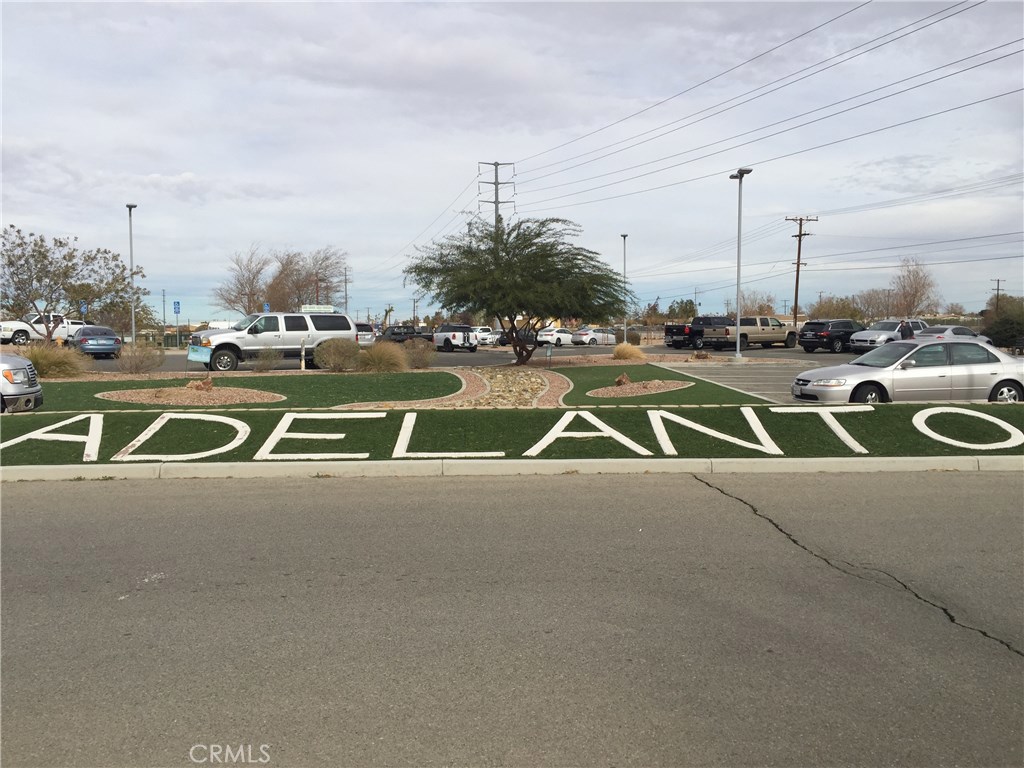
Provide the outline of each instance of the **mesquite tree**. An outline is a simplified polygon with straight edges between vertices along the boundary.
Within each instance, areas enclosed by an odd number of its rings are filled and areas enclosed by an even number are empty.
[[[467,231],[417,249],[418,254],[405,269],[406,282],[412,282],[449,313],[466,312],[499,319],[516,356],[517,364],[527,363],[536,347],[535,333],[555,319],[602,320],[622,316],[628,303],[636,300],[624,283],[621,275],[600,259],[599,254],[570,242],[582,232],[577,224],[562,218],[520,219],[509,225],[500,220],[496,227],[477,219],[471,222]]]

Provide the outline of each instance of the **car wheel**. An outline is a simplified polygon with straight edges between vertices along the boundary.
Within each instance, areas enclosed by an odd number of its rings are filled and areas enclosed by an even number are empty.
[[[749,343],[747,337],[741,335],[739,342],[739,348],[741,351],[747,349]]]
[[[1024,391],[1018,383],[1011,381],[1005,381],[996,385],[993,389],[988,398],[990,402],[1003,402],[1016,403],[1024,400]]]
[[[795,348],[797,341],[796,334],[787,334],[787,336],[784,343],[786,348]]]
[[[870,404],[877,404],[885,401],[880,388],[876,385],[872,384],[865,384],[858,387],[853,393],[851,397],[851,402]]]
[[[477,350],[477,346],[472,346],[468,349],[471,353],[475,353]]]
[[[445,339],[443,343],[443,351],[449,353],[453,351],[453,346],[450,339]]]
[[[13,333],[11,340],[13,344],[21,346],[29,344],[29,335],[27,331],[23,330],[18,330]]]
[[[557,348],[558,347],[562,346],[562,342],[561,338],[556,338],[554,344]]]
[[[8,413],[6,400],[0,395],[0,413]]]
[[[693,339],[692,343],[694,349],[699,350],[703,349],[704,345],[704,341],[703,338],[698,336]]]
[[[832,340],[830,344],[830,351],[834,353],[839,353],[843,351],[844,344],[842,340],[837,338]]]
[[[236,355],[229,350],[218,350],[213,353],[210,363],[211,369],[222,372],[227,372],[236,370],[238,365],[238,359]]]
[[[815,348],[810,346],[803,345],[802,347],[805,352],[808,353],[813,353],[815,350]]]
[[[592,346],[596,346],[598,342],[596,338],[591,338],[588,343]]]

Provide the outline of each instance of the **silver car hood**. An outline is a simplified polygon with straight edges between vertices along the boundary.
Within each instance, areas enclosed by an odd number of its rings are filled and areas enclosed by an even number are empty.
[[[838,379],[861,373],[870,368],[863,366],[859,366],[848,364],[839,365],[813,369],[801,373],[795,378],[808,380],[827,379]]]

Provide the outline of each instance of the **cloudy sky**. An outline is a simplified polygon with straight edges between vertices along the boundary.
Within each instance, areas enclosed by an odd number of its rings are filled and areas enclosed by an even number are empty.
[[[696,297],[705,313],[725,310],[735,293],[738,189],[728,175],[741,165],[754,168],[743,184],[743,288],[775,295],[780,312],[793,304],[797,225],[786,217],[818,216],[804,242],[800,302],[888,286],[902,257],[913,257],[929,267],[945,302],[980,310],[994,289],[1024,295],[1022,109],[1024,4],[1017,2],[874,2],[444,3],[2,3],[3,224],[51,236],[78,236],[80,245],[129,252],[126,202],[134,203],[134,253],[157,316],[180,300],[184,322],[230,317],[212,303],[212,289],[226,278],[229,256],[258,246],[268,251],[333,246],[347,252],[351,269],[348,309],[361,318],[379,316],[390,303],[400,318],[411,316],[415,287],[403,285],[402,269],[416,246],[464,229],[467,216],[494,216],[494,165],[498,161],[503,216],[571,218],[584,228],[579,243],[600,253],[615,270],[625,269],[643,303]]]

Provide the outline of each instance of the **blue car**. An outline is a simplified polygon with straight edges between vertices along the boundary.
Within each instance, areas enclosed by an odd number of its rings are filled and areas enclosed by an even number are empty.
[[[101,326],[91,325],[84,326],[68,339],[67,345],[93,357],[111,357],[116,358],[120,356],[122,348],[122,339],[112,328]]]

